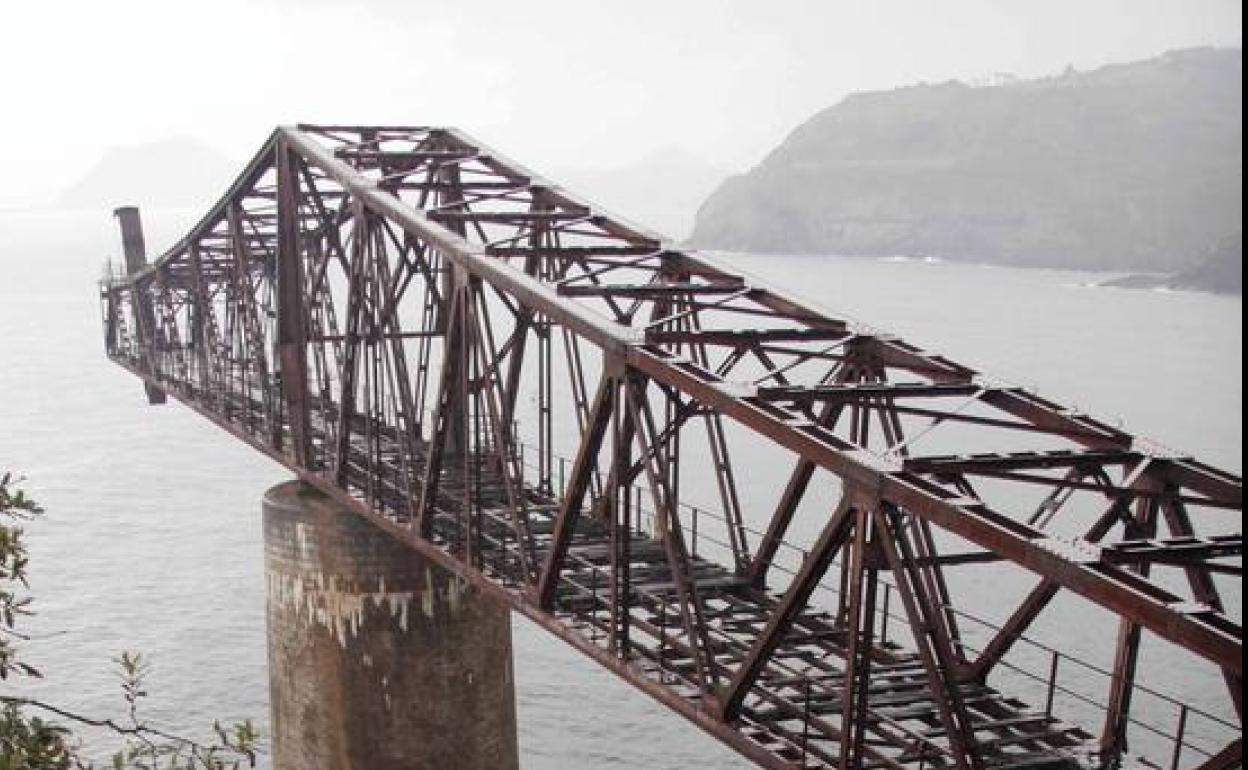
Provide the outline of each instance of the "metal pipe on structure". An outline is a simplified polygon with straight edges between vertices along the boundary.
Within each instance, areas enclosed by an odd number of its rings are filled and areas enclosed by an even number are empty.
[[[139,210],[137,206],[123,206],[115,209],[114,214],[121,228],[126,274],[132,278],[143,272],[147,267],[145,243]],[[150,299],[145,293],[136,293],[132,295],[132,312],[139,344],[145,355],[150,356],[155,334],[155,317]],[[149,405],[162,404],[166,402],[166,395],[163,389],[151,382],[145,382],[144,386]]]
[[[127,275],[133,275],[143,270],[147,265],[144,236],[138,206],[123,206],[114,209],[114,216],[118,219],[122,235],[123,248]]]
[[[509,612],[465,582],[415,554],[396,539],[297,480],[270,488],[263,501],[266,572],[272,756],[274,770],[505,770],[518,767],[518,757]]]

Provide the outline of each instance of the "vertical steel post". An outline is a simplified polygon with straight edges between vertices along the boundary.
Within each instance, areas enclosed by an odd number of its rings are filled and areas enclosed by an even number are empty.
[[[692,516],[691,537],[692,541],[691,552],[692,557],[697,558],[698,554],[698,541],[699,537],[698,516],[699,509],[696,507],[692,507]]]
[[[1171,764],[1171,770],[1178,770],[1184,745],[1183,740],[1184,740],[1189,708],[1186,704],[1181,704],[1176,731],[1174,746]]]
[[[122,235],[123,247],[127,275],[132,276],[144,270],[147,266],[145,244],[139,210],[137,206],[125,206],[114,209],[114,215],[118,219]],[[155,328],[155,318],[149,294],[137,285],[131,287],[131,305],[136,329],[135,334],[144,368],[154,374],[152,369],[151,348],[154,342]],[[149,405],[166,403],[166,393],[151,382],[145,381],[144,386]]]
[[[611,571],[611,648],[617,656],[628,658],[630,644],[631,580],[631,523],[632,496],[624,482],[626,471],[631,462],[631,450],[625,423],[627,417],[624,401],[623,387],[617,384],[614,390],[614,403],[612,413],[612,475],[617,481],[616,488],[607,490],[611,539],[610,565]]]
[[[882,646],[888,643],[891,597],[891,586],[886,583],[883,587],[883,603],[881,615],[882,619],[880,635],[880,642]]]
[[[298,180],[294,170],[292,153],[284,141],[279,141],[276,146],[278,236],[277,281],[277,330],[278,366],[286,415],[290,425],[293,456],[300,466],[312,468],[311,433],[307,375],[307,338],[302,259],[300,243]],[[274,433],[280,435],[280,424],[274,426]]]
[[[1118,766],[1129,747],[1129,727],[1136,671],[1141,643],[1142,626],[1124,617],[1119,622],[1119,630],[1105,721],[1100,740],[1102,755],[1107,766]],[[1136,503],[1136,511],[1127,525],[1125,535],[1129,538],[1144,539],[1156,537],[1159,507],[1155,499],[1140,497]],[[1149,575],[1150,565],[1147,562],[1127,568],[1145,577]],[[1151,478],[1141,482],[1143,490],[1156,489],[1156,484]]]
[[[114,216],[118,219],[122,237],[126,274],[132,276],[147,267],[145,243],[138,206],[120,206],[114,210]]]
[[[1051,717],[1052,713],[1060,658],[1060,653],[1054,649],[1051,655],[1051,659],[1046,699],[1045,712],[1045,717]]]

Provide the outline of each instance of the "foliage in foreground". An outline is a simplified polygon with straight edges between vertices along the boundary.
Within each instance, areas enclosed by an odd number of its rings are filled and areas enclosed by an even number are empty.
[[[126,715],[119,720],[94,718],[30,697],[0,692],[0,770],[91,770],[95,766],[80,756],[73,732],[64,722],[112,731],[123,743],[109,764],[115,770],[236,770],[254,766],[260,737],[250,720],[227,727],[213,724],[214,740],[207,744],[169,733],[148,724],[141,715],[141,703],[148,695],[145,683],[151,664],[139,653],[124,652],[115,659]],[[22,678],[39,678],[41,673],[18,657],[18,644],[29,639],[17,629],[20,618],[31,614],[27,577],[29,562],[22,524],[43,514],[41,506],[17,487],[19,481],[7,471],[0,476],[0,678],[6,682]]]

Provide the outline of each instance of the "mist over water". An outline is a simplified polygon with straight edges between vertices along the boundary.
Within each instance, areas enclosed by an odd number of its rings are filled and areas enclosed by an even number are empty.
[[[268,720],[260,498],[266,488],[289,477],[288,472],[177,404],[149,408],[138,381],[104,357],[94,281],[117,238],[107,212],[0,214],[0,465],[28,476],[26,487],[48,510],[47,518],[29,527],[36,615],[26,626],[35,639],[23,646],[47,679],[30,690],[92,715],[120,715],[122,705],[109,659],[124,649],[140,649],[154,662],[148,715],[154,723],[183,733],[203,734],[215,718]],[[1236,473],[1242,469],[1242,299],[1180,292],[1150,292],[1088,288],[1101,277],[1085,273],[983,267],[963,264],[835,258],[724,255],[733,265],[827,307],[1111,421]],[[748,767],[748,763],[523,619],[515,618],[514,635],[522,765],[528,768],[637,767],[649,768]],[[1047,614],[1037,632],[1058,646],[1086,647],[1092,655],[1107,655],[1106,624],[1085,606],[1074,603]],[[1144,663],[1148,685],[1213,704],[1224,701],[1212,670]],[[150,255],[181,234],[200,212],[145,212]],[[788,470],[751,464],[748,451],[738,456],[746,499],[773,496]],[[991,609],[1001,586],[964,585]],[[1145,657],[1166,662],[1168,650],[1155,644]],[[1241,596],[1226,596],[1231,614],[1241,615]]]

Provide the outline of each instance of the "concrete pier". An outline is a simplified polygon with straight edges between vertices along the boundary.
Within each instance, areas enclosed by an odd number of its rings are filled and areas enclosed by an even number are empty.
[[[297,481],[270,488],[263,501],[264,518],[273,769],[278,770],[384,770],[517,768],[518,764],[509,611],[476,594],[470,585],[431,564],[364,519],[341,509],[316,489]]]

